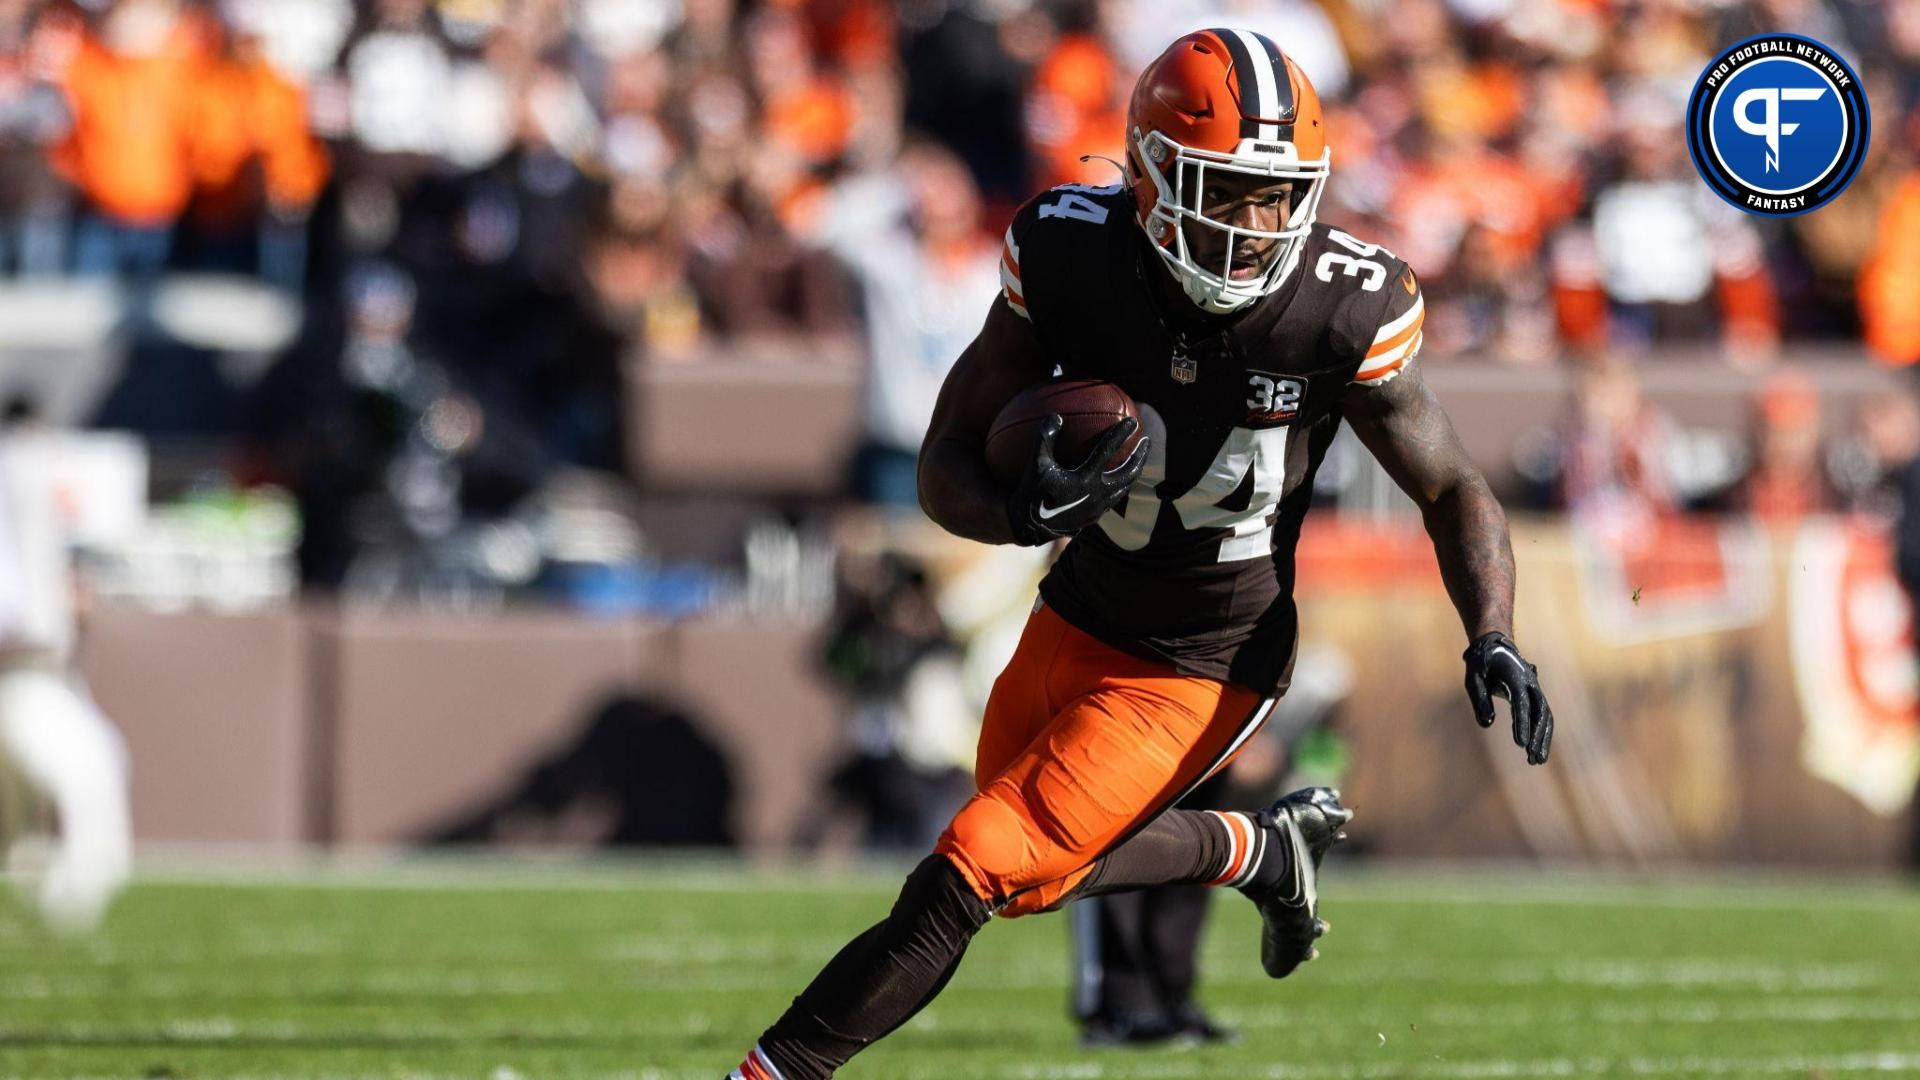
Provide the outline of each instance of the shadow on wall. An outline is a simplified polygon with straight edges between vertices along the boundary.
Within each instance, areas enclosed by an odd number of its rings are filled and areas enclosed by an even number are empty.
[[[576,739],[539,762],[497,796],[484,801],[479,808],[428,831],[421,840],[430,845],[505,843],[586,843],[603,847],[734,847],[732,816],[734,797],[733,767],[721,750],[682,709],[657,699],[621,694],[596,707]]]

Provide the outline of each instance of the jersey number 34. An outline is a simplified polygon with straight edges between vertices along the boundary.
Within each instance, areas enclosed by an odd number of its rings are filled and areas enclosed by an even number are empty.
[[[1331,283],[1334,279],[1334,270],[1338,267],[1346,276],[1361,277],[1360,286],[1365,291],[1379,291],[1386,279],[1386,270],[1383,264],[1370,257],[1379,254],[1379,246],[1361,241],[1338,229],[1330,229],[1328,238],[1354,254],[1349,255],[1333,251],[1324,252],[1315,265],[1315,275],[1321,281]]]
[[[1227,563],[1258,557],[1271,551],[1270,534],[1285,487],[1288,427],[1232,429],[1201,478],[1184,493],[1164,499],[1158,491],[1166,477],[1166,439],[1164,423],[1150,405],[1140,404],[1142,424],[1151,437],[1147,461],[1121,506],[1101,517],[1098,525],[1111,541],[1124,550],[1141,550],[1151,541],[1164,507],[1171,506],[1183,531],[1196,532],[1224,529],[1231,531],[1220,540],[1216,562]],[[1231,509],[1220,505],[1250,482],[1251,486],[1244,509]]]

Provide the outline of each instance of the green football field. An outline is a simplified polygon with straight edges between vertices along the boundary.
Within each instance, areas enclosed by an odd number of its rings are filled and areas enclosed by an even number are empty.
[[[73,942],[49,938],[11,896],[0,901],[0,1077],[720,1077],[828,954],[885,910],[896,871],[837,876],[749,874],[719,866],[459,864],[302,872],[263,879],[210,872],[151,875],[124,897],[101,936]],[[988,926],[951,987],[925,1014],[841,1074],[877,1078],[1070,1078],[1680,1076],[1920,1075],[1920,893],[1904,885],[1823,879],[1645,884],[1543,872],[1418,873],[1334,867],[1323,883],[1323,912],[1335,924],[1321,959],[1280,984],[1260,976],[1250,904],[1222,895],[1207,940],[1205,1001],[1246,1036],[1232,1048],[1080,1052],[1066,1017],[1067,925],[1058,915]]]

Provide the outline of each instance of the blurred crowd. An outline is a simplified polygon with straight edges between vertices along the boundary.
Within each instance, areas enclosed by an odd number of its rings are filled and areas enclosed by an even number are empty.
[[[1883,363],[1920,361],[1920,0],[647,0],[0,0],[0,271],[22,277],[111,274],[137,286],[170,271],[246,274],[304,300],[305,329],[246,410],[264,474],[300,489],[306,518],[340,520],[367,486],[383,482],[413,535],[467,506],[511,506],[552,466],[621,468],[620,362],[635,354],[672,362],[723,350],[790,360],[815,354],[796,341],[840,343],[866,356],[866,433],[855,487],[870,499],[911,505],[913,458],[939,382],[992,300],[999,233],[1023,200],[1052,183],[1116,181],[1127,95],[1139,69],[1180,32],[1221,23],[1264,31],[1301,61],[1327,103],[1335,169],[1321,218],[1388,245],[1420,270],[1430,301],[1426,356],[1578,365],[1583,421],[1607,438],[1651,424],[1618,403],[1648,349],[1713,356],[1741,371],[1763,371],[1785,342],[1860,342]],[[1781,220],[1750,217],[1717,200],[1693,173],[1678,122],[1696,75],[1719,47],[1765,29],[1813,35],[1854,62],[1875,116],[1872,149],[1847,194],[1816,214]],[[1714,506],[1713,478],[1673,486],[1570,437],[1539,475],[1564,506],[1584,501],[1589,476],[1647,475],[1642,498]],[[459,458],[464,488],[436,482]]]
[[[1735,361],[1759,363],[1781,339],[1861,337],[1886,360],[1920,359],[1920,319],[1906,302],[1920,277],[1920,185],[1913,159],[1920,80],[1920,3],[1889,0],[898,0],[4,0],[0,17],[0,258],[16,274],[207,268],[250,272],[296,290],[316,260],[338,277],[341,258],[388,257],[416,276],[476,265],[585,289],[621,329],[668,355],[703,341],[866,326],[880,307],[943,296],[973,282],[999,228],[1023,199],[1054,182],[1114,180],[1132,77],[1172,36],[1198,26],[1235,23],[1268,33],[1300,60],[1329,103],[1336,176],[1322,215],[1386,243],[1422,270],[1434,302],[1428,349],[1526,362],[1574,351],[1693,339],[1719,343]],[[1849,195],[1821,214],[1776,223],[1717,204],[1693,176],[1677,121],[1697,73],[1716,48],[1762,29],[1806,33],[1830,44],[1859,68],[1876,118],[1873,151]],[[912,296],[873,298],[875,280],[925,279]]]

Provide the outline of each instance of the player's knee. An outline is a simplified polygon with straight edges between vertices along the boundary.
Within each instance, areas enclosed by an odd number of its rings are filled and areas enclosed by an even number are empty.
[[[987,901],[977,896],[952,861],[937,854],[926,858],[910,873],[890,918],[898,920],[907,912],[909,921],[934,927],[945,941],[960,941],[969,938],[990,919],[992,909]]]
[[[1031,915],[1055,912],[1065,907],[1070,897],[1059,891],[1041,885],[1016,894],[998,910],[997,916],[1002,919],[1012,919]]]
[[[987,794],[980,794],[972,798],[955,817],[939,840],[935,850],[948,857],[981,899],[993,904],[1002,902],[1020,887],[1022,876],[1031,861],[1027,822],[1012,808]]]

